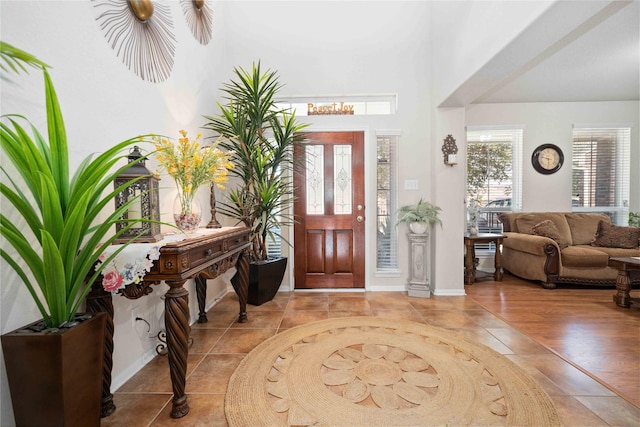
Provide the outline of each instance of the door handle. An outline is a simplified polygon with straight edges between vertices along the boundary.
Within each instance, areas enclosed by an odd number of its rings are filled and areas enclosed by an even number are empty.
[[[363,222],[364,218],[364,217],[359,215],[359,216],[356,217],[356,220],[359,222]]]

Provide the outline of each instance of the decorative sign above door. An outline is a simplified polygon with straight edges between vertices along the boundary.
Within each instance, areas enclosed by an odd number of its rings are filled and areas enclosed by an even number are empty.
[[[307,115],[354,115],[354,105],[349,105],[344,102],[334,102],[332,103],[321,103],[323,104],[309,103],[307,105]]]

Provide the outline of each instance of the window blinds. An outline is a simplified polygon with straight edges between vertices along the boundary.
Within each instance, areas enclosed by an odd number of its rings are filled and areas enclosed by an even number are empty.
[[[524,131],[522,127],[482,126],[482,127],[467,127],[467,198],[474,198],[480,201],[481,207],[477,225],[480,232],[497,233],[502,233],[502,225],[498,219],[500,213],[520,210],[522,197],[522,144]],[[475,244],[476,252],[488,251],[492,254],[495,250],[495,243]]]
[[[628,210],[630,171],[630,128],[626,127],[617,128],[613,127],[574,127],[573,134],[572,161],[572,196],[575,201],[574,211],[582,211],[603,212],[611,216],[614,223],[623,225],[627,222]]]
[[[398,240],[396,223],[397,201],[397,155],[399,135],[377,133],[377,190],[376,223],[377,230],[376,237],[376,267],[378,271],[391,270],[398,270],[398,257],[397,252]]]

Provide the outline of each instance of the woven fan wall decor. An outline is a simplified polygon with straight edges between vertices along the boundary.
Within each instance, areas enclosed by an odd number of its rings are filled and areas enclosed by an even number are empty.
[[[210,6],[206,0],[179,0],[188,25],[193,35],[198,42],[203,45],[208,44],[212,36],[212,18],[213,14]]]
[[[150,82],[157,83],[164,81],[170,76],[174,62],[176,40],[173,32],[173,23],[168,6],[148,0],[94,0],[94,6],[101,12],[96,19],[107,40],[117,55],[127,67],[142,79]]]

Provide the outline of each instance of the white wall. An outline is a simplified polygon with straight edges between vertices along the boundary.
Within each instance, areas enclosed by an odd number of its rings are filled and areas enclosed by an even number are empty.
[[[495,56],[548,8],[552,5],[555,1],[499,1],[432,1],[432,28],[434,80],[433,103],[438,106],[461,85]]]
[[[400,187],[406,178],[419,180],[419,191],[400,191],[399,204],[415,203],[421,197],[430,199],[431,169],[424,166],[429,163],[430,95],[430,76],[428,35],[430,2],[255,2],[226,2],[221,13],[229,45],[225,54],[230,78],[233,64],[247,68],[260,59],[262,67],[277,69],[285,86],[281,93],[286,96],[336,95],[337,99],[344,95],[393,93],[398,95],[399,105],[396,115],[364,116],[307,116],[299,119],[310,124],[309,131],[360,130],[365,132],[365,156],[367,233],[366,286],[369,290],[379,289],[404,290],[408,282],[408,265],[401,264],[402,274],[397,277],[375,277],[375,189],[376,129],[400,129]],[[401,239],[399,244],[400,260],[408,260],[408,244],[405,227],[399,229]],[[289,288],[291,282],[282,285]]]
[[[431,164],[433,179],[432,189],[434,196],[433,202],[442,208],[442,227],[434,227],[431,243],[432,263],[432,288],[435,295],[465,295],[462,262],[464,254],[463,236],[466,222],[465,198],[466,178],[465,168],[466,148],[466,136],[464,128],[465,112],[463,108],[439,108],[433,107],[434,125],[432,133]],[[457,165],[449,166],[444,164],[444,156],[441,150],[444,140],[450,133],[456,141],[458,161]]]
[[[420,190],[400,193],[400,204],[413,203],[420,197],[430,198],[429,148],[429,87],[428,2],[303,2],[222,2],[214,3],[214,36],[207,46],[200,46],[187,29],[178,1],[169,2],[177,41],[174,68],[170,78],[163,83],[153,84],[142,80],[124,66],[106,41],[95,20],[97,13],[92,2],[42,1],[26,2],[1,2],[2,40],[28,51],[53,66],[52,75],[66,122],[72,165],[88,154],[135,135],[149,132],[177,136],[178,129],[184,128],[193,135],[203,123],[202,114],[216,114],[220,83],[231,78],[233,66],[250,67],[252,61],[261,59],[263,66],[278,70],[282,82],[286,83],[283,93],[291,95],[332,95],[382,93],[397,93],[400,101],[397,115],[390,116],[348,117],[314,117],[310,130],[364,130],[367,137],[367,165],[375,165],[375,129],[397,129],[402,131],[400,151],[400,180],[417,179]],[[141,324],[131,327],[131,310],[135,308],[152,323],[152,332],[157,332],[164,307],[160,297],[167,289],[162,284],[150,295],[134,302],[115,296],[115,317],[114,390],[152,356],[156,340],[147,338],[147,329]],[[27,76],[15,77],[16,86],[2,86],[2,113],[19,112],[31,118],[43,131],[45,120],[41,76],[34,72]],[[39,318],[39,314],[13,272],[2,263],[0,330],[7,332]],[[367,287],[372,288],[405,290],[408,272],[394,279],[375,278],[373,274],[372,256],[367,256]],[[7,385],[2,365],[0,424],[10,426],[13,422]],[[168,221],[175,193],[171,177],[163,177],[161,194],[163,219]],[[375,218],[375,167],[367,166],[367,217]],[[222,279],[209,288],[209,302],[225,291],[226,282]],[[375,248],[375,229],[369,226],[367,239],[370,254]],[[408,243],[400,241],[400,259],[407,259]],[[203,206],[208,202],[207,194],[205,190],[200,195]],[[194,300],[193,284],[187,286]]]
[[[93,2],[63,1],[1,1],[0,6],[2,40],[25,50],[52,66],[51,74],[56,88],[65,120],[72,166],[92,152],[98,152],[124,139],[148,132],[176,136],[182,127],[194,136],[204,121],[200,116],[212,107],[220,80],[218,76],[222,61],[224,37],[216,27],[210,44],[203,46],[196,41],[188,28],[178,2],[169,2],[177,41],[174,68],[170,78],[163,83],[155,84],[144,81],[125,67],[107,42],[95,21],[96,13]],[[133,302],[119,296],[114,296],[115,320],[115,339],[113,391],[152,357],[157,340],[147,338],[147,329],[139,322],[134,329],[131,325],[131,309],[136,308],[152,325],[152,331],[157,334],[163,311],[163,301],[159,298],[168,288],[163,285],[155,287],[151,295]],[[46,135],[42,74],[32,70],[29,75],[11,77],[13,84],[2,81],[2,114],[19,113],[26,115]],[[36,320],[42,317],[17,277],[4,261],[0,261],[0,333],[5,333]],[[3,359],[0,364],[1,426],[14,425]],[[169,221],[175,192],[173,179],[165,175],[161,180],[162,220]],[[208,294],[209,305],[227,289],[227,281],[219,279],[210,283]],[[192,319],[195,319],[195,290],[191,281],[187,286],[191,294]],[[201,194],[203,206],[209,205],[206,188]],[[13,216],[4,200],[2,206],[4,215]],[[11,252],[3,239],[2,248]],[[155,165],[151,162],[146,166],[155,170]],[[203,222],[210,220],[206,214]]]
[[[462,294],[462,230],[464,222],[464,166],[444,167],[440,147],[449,132],[456,138],[462,154],[465,150],[464,125],[526,123],[525,154],[548,137],[563,147],[558,137],[566,137],[566,122],[634,121],[634,159],[638,159],[637,104],[608,106],[555,105],[475,106],[466,109],[436,109],[436,105],[476,69],[545,8],[547,4],[490,2],[492,12],[502,4],[507,12],[501,19],[466,2],[293,2],[271,1],[214,2],[214,35],[208,46],[199,45],[188,30],[178,1],[169,1],[177,43],[174,68],[170,79],[158,85],[143,81],[123,65],[97,27],[94,2],[46,1],[0,1],[2,40],[27,50],[53,66],[52,74],[64,113],[70,143],[72,163],[128,137],[149,132],[175,136],[181,127],[194,134],[204,122],[200,115],[216,115],[220,84],[232,77],[233,66],[250,67],[253,60],[261,60],[263,66],[278,70],[286,95],[328,95],[398,93],[398,113],[392,116],[312,117],[310,130],[364,130],[366,137],[366,217],[375,218],[375,129],[400,129],[399,205],[416,202],[421,196],[443,207],[443,228],[434,229],[432,243],[434,293]],[[136,307],[152,321],[154,333],[164,308],[160,299],[167,286],[157,286],[152,294],[136,302],[115,296],[116,326],[113,389],[117,387],[149,358],[156,341],[146,338],[145,327],[131,328],[130,311]],[[2,262],[0,277],[0,333],[7,332],[41,317],[13,272]],[[33,72],[28,76],[15,77],[16,85],[1,84],[1,113],[23,112],[43,130],[44,117],[41,75]],[[375,227],[367,226],[366,242],[368,246],[366,288],[405,290],[408,278],[408,245],[404,227],[400,228],[399,254],[401,275],[392,279],[374,276]],[[12,425],[13,419],[2,361],[0,425]],[[168,222],[175,193],[171,177],[163,177],[162,209]],[[209,289],[210,303],[225,290],[226,280],[217,280]],[[524,191],[537,191],[537,176],[527,172]],[[564,195],[554,188],[548,207],[558,208]],[[525,199],[525,209],[547,202],[543,195],[534,195],[532,200]],[[406,179],[418,180],[419,191],[402,190]],[[190,282],[191,307],[195,307],[195,293]],[[209,202],[205,188],[200,195],[204,206]],[[564,169],[553,177],[567,181]],[[471,18],[483,15],[489,26]],[[509,27],[496,24],[510,22]],[[636,206],[640,195],[636,189]]]
[[[472,105],[466,108],[466,126],[503,125],[511,125],[520,124],[525,126],[523,139],[523,211],[571,211],[571,189],[572,175],[571,171],[572,129],[573,124],[591,124],[595,125],[610,124],[631,125],[631,165],[640,165],[640,146],[638,135],[640,111],[638,101],[619,102],[544,103],[506,104],[488,104]],[[565,166],[553,175],[542,175],[535,171],[531,165],[531,154],[536,147],[545,143],[554,143],[562,149],[565,155]],[[631,210],[640,210],[640,179],[637,168],[632,167],[630,204]]]
[[[437,108],[440,104],[493,58],[551,5],[553,1],[519,2],[489,1],[477,2],[430,2],[430,45],[431,95],[428,101],[431,105],[430,115],[432,119],[430,137],[432,146],[430,150],[431,190],[434,202],[443,209],[443,226],[434,228],[432,236],[432,285],[435,295],[464,295],[463,265],[454,260],[462,260],[464,255],[463,238],[466,211],[464,202],[466,175],[465,161],[466,155],[465,108]],[[452,167],[444,165],[441,149],[444,139],[450,133],[457,141],[459,164]]]

